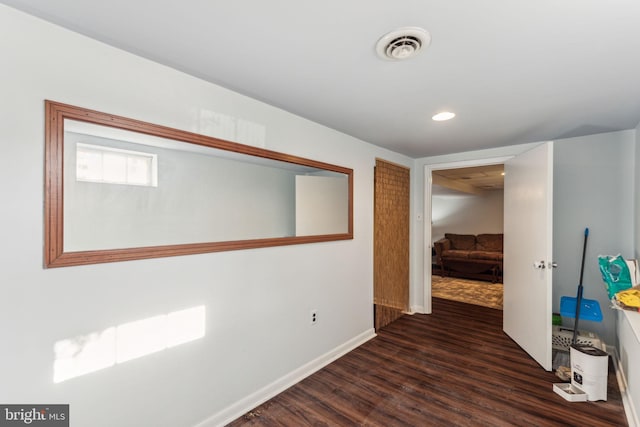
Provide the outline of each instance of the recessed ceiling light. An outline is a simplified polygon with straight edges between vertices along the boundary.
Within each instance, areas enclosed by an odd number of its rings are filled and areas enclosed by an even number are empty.
[[[455,117],[455,113],[444,111],[446,112],[441,112],[431,117],[435,121],[444,121],[449,120]]]

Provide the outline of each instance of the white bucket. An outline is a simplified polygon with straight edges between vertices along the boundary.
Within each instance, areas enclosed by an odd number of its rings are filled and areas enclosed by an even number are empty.
[[[607,400],[608,357],[607,353],[600,349],[588,344],[573,344],[570,349],[571,367],[571,384],[585,392],[589,401]]]

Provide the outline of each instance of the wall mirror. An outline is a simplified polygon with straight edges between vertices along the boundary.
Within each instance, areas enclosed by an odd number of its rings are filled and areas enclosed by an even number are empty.
[[[353,173],[351,169],[82,108],[46,100],[45,175],[45,267],[56,267],[285,245],[353,239]]]

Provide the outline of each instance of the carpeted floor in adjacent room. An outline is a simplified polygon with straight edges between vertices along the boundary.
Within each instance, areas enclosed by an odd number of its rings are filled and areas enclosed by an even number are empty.
[[[436,275],[432,275],[432,297],[436,297],[503,310],[503,284],[450,277],[443,277]]]

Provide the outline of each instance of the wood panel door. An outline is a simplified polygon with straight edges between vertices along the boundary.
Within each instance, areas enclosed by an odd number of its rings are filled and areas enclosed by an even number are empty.
[[[374,204],[374,322],[376,331],[400,317],[402,313],[409,310],[409,263],[410,171],[406,168],[377,158],[375,167]]]

